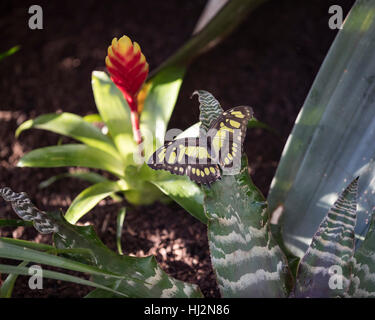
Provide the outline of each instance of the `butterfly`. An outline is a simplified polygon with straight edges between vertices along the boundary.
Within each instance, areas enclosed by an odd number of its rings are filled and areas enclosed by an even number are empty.
[[[204,184],[209,185],[221,178],[223,170],[230,169],[241,163],[241,152],[246,133],[248,121],[252,118],[253,114],[252,108],[247,106],[238,106],[223,112],[214,120],[212,120],[207,132],[201,129],[199,137],[190,137],[177,139],[167,142],[153,153],[147,163],[152,169],[159,170],[166,170],[174,174],[181,175],[186,175],[193,181],[199,184]]]

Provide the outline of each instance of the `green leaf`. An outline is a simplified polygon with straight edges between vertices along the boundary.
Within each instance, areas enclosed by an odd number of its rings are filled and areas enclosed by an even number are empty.
[[[30,152],[23,156],[18,162],[18,166],[23,167],[60,167],[75,166],[100,169],[108,171],[120,177],[123,177],[124,171],[123,163],[119,160],[115,158],[110,154],[96,148],[80,144],[66,144],[59,146],[54,146],[37,149]]]
[[[119,180],[115,182],[113,181],[107,181],[98,183],[91,186],[82,191],[73,201],[65,215],[66,220],[73,224],[74,224],[83,216],[98,204],[102,200],[107,197],[117,192],[122,191],[128,190],[128,186],[124,180]]]
[[[121,243],[122,232],[123,228],[123,224],[125,219],[126,213],[126,209],[124,206],[123,209],[122,207],[118,213],[117,217],[116,240],[116,241],[118,252],[120,255],[124,255],[123,254]]]
[[[23,131],[34,128],[46,130],[73,138],[87,145],[104,151],[110,154],[117,159],[122,160],[115,146],[110,138],[106,136],[96,127],[86,121],[80,116],[70,113],[62,113],[60,114],[45,114],[34,119],[28,120],[21,124],[16,131],[16,137],[18,137]]]
[[[103,122],[103,121],[100,115],[98,114],[90,114],[85,116],[84,115],[83,120],[89,123],[96,123],[96,122],[98,123]]]
[[[260,121],[253,117],[249,120],[247,128],[259,128],[264,129],[278,136],[280,136],[280,135],[276,130],[265,123]]]
[[[79,284],[84,285],[95,287],[105,291],[109,291],[113,294],[123,297],[127,297],[128,296],[121,292],[102,285],[94,281],[90,281],[66,274],[58,272],[46,270],[43,270],[43,277],[58,280],[70,282]],[[10,273],[16,275],[24,275],[29,276],[29,269],[21,266],[15,266],[0,264],[0,272],[6,273]]]
[[[0,54],[0,61],[7,57],[12,55],[18,51],[19,51],[20,47],[18,44],[17,46],[15,46],[4,52]]]
[[[157,144],[161,145],[163,143],[169,120],[174,109],[185,71],[185,68],[181,67],[170,67],[160,71],[158,74],[146,83],[147,91],[147,95],[144,104],[144,108],[141,114],[140,121],[142,133],[145,139],[144,143],[145,147],[145,154],[146,158],[152,154],[154,136],[157,140]]]
[[[14,288],[15,283],[17,279],[18,275],[12,273],[8,275],[8,276],[5,280],[0,288],[0,298],[11,298],[12,293]],[[24,261],[19,264],[19,267],[24,267],[29,263],[26,261]]]
[[[196,184],[189,180],[189,178],[184,176],[179,176],[173,175],[168,172],[163,172],[158,175],[157,179],[151,181],[154,185],[158,187],[162,192],[171,198],[192,215],[203,223],[207,224],[207,218],[204,213],[203,206],[203,194],[199,187]]]
[[[16,245],[28,248],[43,251],[54,250],[56,249],[52,246],[47,244],[40,243],[36,243],[20,239],[16,239],[3,237],[0,237],[0,239],[1,241]]]
[[[121,279],[124,277],[98,268],[94,266],[89,265],[74,261],[70,259],[65,258],[42,252],[17,245],[4,241],[0,238],[0,257],[8,259],[21,260],[43,264],[61,268],[71,270],[88,273],[92,275],[104,276],[112,277],[117,279]]]
[[[200,113],[199,119],[201,124],[200,127],[205,131],[203,132],[207,132],[215,120],[217,120],[224,111],[219,103],[212,94],[204,90],[195,90],[193,95],[197,94],[200,105],[199,107]]]
[[[374,262],[375,246],[375,211],[372,212],[371,218],[370,225],[365,239],[360,247],[356,251],[354,255],[353,264],[353,273],[348,294],[347,296],[357,298],[375,298],[375,266]]]
[[[295,254],[301,257],[306,250],[315,232],[326,213],[336,199],[336,190],[343,190],[355,176],[361,176],[359,191],[358,219],[355,233],[362,236],[367,228],[366,219],[375,204],[375,197],[369,196],[375,191],[373,181],[375,177],[375,148],[368,147],[375,141],[375,101],[374,97],[375,79],[375,1],[357,1],[345,21],[343,28],[338,34],[317,76],[285,146],[276,174],[272,183],[268,198],[271,213],[280,205],[284,206],[283,221],[283,233],[286,246]]]
[[[126,165],[133,163],[133,154],[136,150],[136,145],[133,137],[130,112],[130,109],[122,94],[108,76],[105,72],[94,71],[92,74],[92,86],[96,105],[101,117],[106,124],[112,138]]]
[[[27,226],[33,226],[33,224],[31,222],[22,220],[10,219],[0,219],[0,227],[10,227]]]
[[[83,180],[94,184],[95,183],[110,181],[99,174],[98,174],[94,172],[80,171],[76,171],[78,172],[70,172],[57,175],[53,176],[39,184],[39,189],[43,189],[48,187],[57,181],[61,179],[68,178],[75,178]]]
[[[172,66],[186,66],[198,55],[211,49],[235,29],[247,16],[251,12],[257,8],[261,4],[267,0],[231,0],[218,12],[200,32],[192,36],[190,40],[187,42],[161,65],[151,73],[151,78],[157,74],[163,69]]]
[[[25,194],[19,194],[8,191],[5,196],[12,201],[12,206],[19,215],[18,207],[23,204],[23,210],[27,212],[35,219],[42,217],[51,222],[55,231],[54,240],[57,249],[83,249],[92,253],[92,257],[86,262],[92,264],[92,266],[61,257],[57,257],[38,251],[20,247],[0,240],[0,257],[12,259],[20,259],[88,273],[94,275],[93,281],[107,287],[111,288],[131,297],[202,297],[196,285],[188,284],[170,277],[160,269],[153,256],[141,258],[119,255],[108,249],[99,239],[91,226],[80,227],[69,224],[61,214],[45,213],[35,208],[30,201],[25,201]]]
[[[286,258],[272,237],[269,228],[267,209],[267,204],[263,196],[252,182],[248,172],[247,161],[245,155],[242,160],[242,169],[237,175],[224,175],[223,179],[212,184],[211,189],[205,188],[205,196],[204,205],[206,214],[208,218],[208,235],[212,264],[216,274],[218,283],[223,297],[286,297],[288,292],[286,284],[289,279]]]
[[[296,283],[294,293],[294,297],[299,298],[328,298],[344,296],[347,291],[348,291],[352,272],[352,259],[354,252],[354,230],[356,223],[356,215],[358,184],[358,177],[349,185],[334,204],[327,214],[313,238],[310,246],[302,259],[298,267]],[[339,278],[340,286],[333,281],[337,280],[333,277]]]

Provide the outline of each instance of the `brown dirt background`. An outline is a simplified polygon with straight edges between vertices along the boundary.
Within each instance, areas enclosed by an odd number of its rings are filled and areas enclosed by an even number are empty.
[[[170,0],[84,1],[38,1],[44,12],[44,30],[28,30],[28,8],[35,2],[2,0],[0,4],[0,53],[15,45],[21,45],[21,50],[0,63],[0,187],[10,186],[13,190],[27,192],[35,204],[43,210],[67,209],[72,200],[88,183],[70,179],[58,181],[48,189],[38,190],[38,184],[52,175],[65,172],[64,168],[54,169],[16,168],[17,162],[22,155],[35,148],[56,144],[60,138],[57,134],[34,130],[24,133],[16,140],[13,133],[23,121],[45,113],[65,111],[84,115],[96,112],[90,81],[92,70],[104,70],[104,59],[107,47],[113,37],[126,34],[140,44],[152,70],[176,50],[188,39],[205,4],[205,0],[187,1]],[[254,11],[237,30],[213,50],[201,56],[192,63],[186,76],[169,126],[184,129],[197,121],[199,113],[197,99],[189,100],[191,93],[197,89],[204,89],[213,93],[225,109],[237,105],[252,105],[257,118],[277,130],[279,137],[267,131],[259,129],[249,131],[245,142],[252,178],[266,196],[285,142],[322,62],[337,32],[328,28],[329,5],[340,4],[346,14],[355,0],[277,0],[271,0]],[[218,297],[219,293],[210,262],[205,226],[193,218],[176,204],[156,204],[149,206],[128,208],[122,239],[125,253],[140,256],[154,254],[164,270],[176,278],[198,284],[206,297]],[[44,290],[29,290],[26,277],[18,277],[13,297],[83,297],[91,288],[53,280],[44,280]],[[116,215],[121,205],[106,199],[81,221],[94,225],[104,243],[115,251]],[[18,228],[1,228],[0,236],[50,243],[50,237],[38,235],[34,229]],[[0,218],[16,218],[10,206],[0,200]]]

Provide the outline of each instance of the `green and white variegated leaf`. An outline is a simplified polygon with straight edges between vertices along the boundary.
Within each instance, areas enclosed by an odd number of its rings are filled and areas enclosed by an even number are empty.
[[[17,214],[20,218],[26,221],[32,221],[35,228],[42,234],[47,234],[58,231],[58,227],[55,225],[53,223],[46,213],[36,208],[31,202],[31,201],[24,192],[18,193],[13,192],[11,189],[6,187],[7,188],[0,189],[0,194],[5,201],[11,202],[12,208]]]
[[[198,95],[198,99],[200,103],[199,110],[200,108],[200,114],[199,119],[201,123],[200,130],[202,130],[206,133],[209,129],[212,123],[223,113],[223,109],[221,107],[220,103],[216,100],[214,96],[208,92],[204,90],[196,90],[192,95]]]
[[[354,252],[354,246],[355,234],[357,197],[358,187],[358,178],[356,178],[344,191],[336,201],[323,220],[318,230],[314,236],[311,244],[301,261],[298,267],[296,283],[294,294],[295,297],[335,297],[344,296],[349,289],[352,267],[352,259]]]
[[[95,282],[122,293],[122,295],[138,298],[153,297],[178,298],[203,297],[197,286],[177,280],[167,275],[158,265],[154,256],[145,257],[143,258],[119,255],[107,248],[97,236],[92,226],[75,226],[66,221],[62,214],[58,213],[46,213],[36,209],[27,197],[25,193],[14,193],[8,188],[1,189],[1,194],[7,201],[11,201],[14,209],[21,218],[26,219],[33,220],[34,224],[38,231],[45,231],[54,232],[54,242],[57,248],[61,251],[70,251],[65,249],[75,250],[75,252],[83,252],[90,253],[84,255],[77,253],[65,253],[68,257],[82,263],[89,264],[106,272],[112,274],[119,276],[116,278],[104,276],[98,274],[93,276]],[[95,289],[95,296],[107,297],[109,293],[104,294],[104,289]],[[44,220],[41,221],[48,221],[48,229],[43,228],[47,223],[41,223],[42,227],[38,223],[41,216]],[[114,293],[110,297],[122,297]]]
[[[288,293],[286,286],[289,276],[286,258],[272,237],[269,228],[267,209],[267,204],[263,196],[252,182],[247,170],[247,158],[243,156],[241,171],[236,175],[227,175],[219,182],[214,183],[210,189],[205,189],[205,198],[204,205],[206,214],[208,218],[208,235],[212,264],[216,274],[222,297],[286,297]]]
[[[375,297],[375,210],[372,214],[369,228],[367,232],[366,237],[362,244],[360,248],[357,249],[354,255],[353,264],[353,273],[350,286],[349,291],[347,296],[356,298],[363,297]]]
[[[352,8],[326,57],[302,108],[297,118],[293,129],[284,148],[268,197],[269,208],[272,213],[280,205],[284,207],[282,222],[285,245],[297,256],[302,257],[306,251],[315,232],[329,209],[335,201],[337,190],[344,189],[354,176],[361,176],[361,182],[359,186],[356,234],[363,237],[368,227],[366,222],[375,204],[375,199],[372,195],[375,191],[375,150],[374,146],[375,134],[375,0],[358,0]]]

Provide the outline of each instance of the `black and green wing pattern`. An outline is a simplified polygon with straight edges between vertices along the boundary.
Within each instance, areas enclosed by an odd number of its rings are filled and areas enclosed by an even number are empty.
[[[222,113],[222,114],[212,125],[208,132],[208,135],[210,143],[212,158],[223,168],[231,168],[234,163],[241,164],[241,156],[243,143],[246,135],[248,121],[253,117],[253,111],[251,107],[243,106],[238,106]]]
[[[186,175],[193,181],[200,184],[208,184],[220,178],[220,171],[219,166],[215,163],[213,163],[207,147],[200,145],[201,138],[181,138],[183,139],[178,139],[168,142],[157,150],[149,159],[148,164],[152,169],[159,170],[166,170],[178,175]]]
[[[252,108],[245,106],[239,106],[223,112],[216,120],[212,121],[207,134],[201,133],[199,138],[185,138],[173,140],[166,143],[153,154],[148,161],[148,165],[153,169],[158,170],[166,170],[174,174],[181,175],[186,175],[193,181],[199,184],[210,184],[221,178],[222,173],[221,170],[233,167],[234,163],[241,163],[241,152],[244,139],[246,134],[247,124],[253,115]]]

